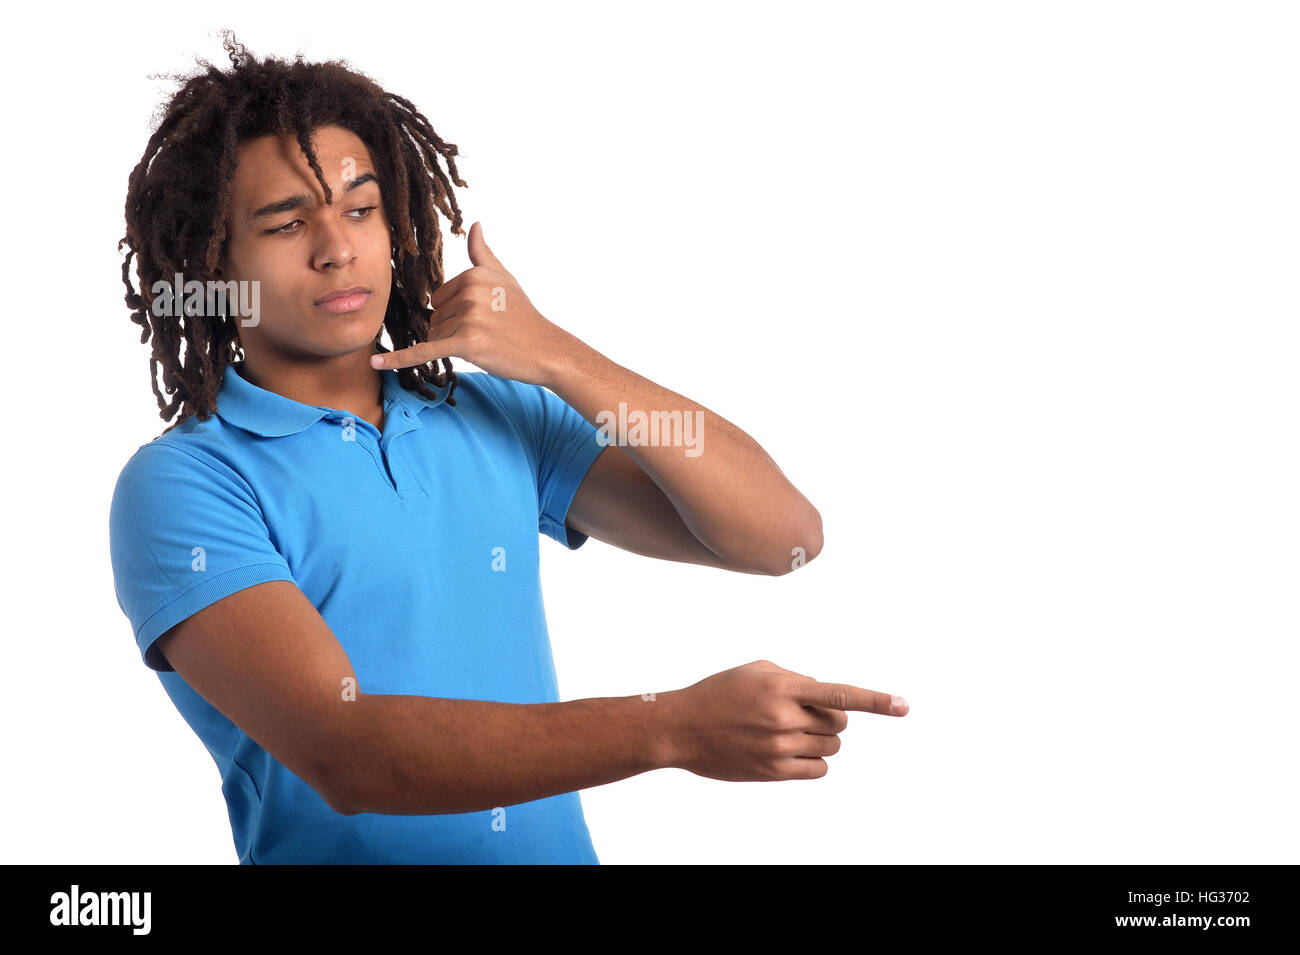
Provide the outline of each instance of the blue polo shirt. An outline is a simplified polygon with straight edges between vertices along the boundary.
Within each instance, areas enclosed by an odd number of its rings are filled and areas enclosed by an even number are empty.
[[[242,362],[227,366],[214,415],[204,422],[194,417],[136,450],[117,478],[110,511],[110,547],[117,599],[133,629],[139,652],[217,763],[239,860],[242,864],[307,863],[597,863],[577,791],[481,812],[423,815],[341,814],[196,692],[161,657],[152,643],[172,626],[225,596],[266,581],[292,580],[318,610],[348,654],[363,692],[524,703],[560,701],[544,611],[539,570],[539,531],[575,550],[588,538],[564,525],[576,488],[603,449],[596,429],[550,390],[481,372],[460,373],[452,407],[443,387],[432,400],[402,388],[393,370],[383,370],[384,432],[344,410],[304,404],[255,386],[241,375]]]

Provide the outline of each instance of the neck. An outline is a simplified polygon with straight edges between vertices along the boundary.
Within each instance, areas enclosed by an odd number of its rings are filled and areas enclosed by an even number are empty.
[[[313,356],[309,361],[295,360],[283,356],[247,355],[240,367],[241,376],[255,386],[304,404],[350,411],[363,416],[370,414],[377,407],[382,408],[383,381],[381,372],[370,365],[371,350],[361,350],[348,355],[329,357]]]

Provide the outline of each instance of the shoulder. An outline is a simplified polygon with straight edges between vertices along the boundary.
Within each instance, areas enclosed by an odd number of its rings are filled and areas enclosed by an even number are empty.
[[[497,376],[485,371],[457,372],[457,396],[464,391],[477,396],[485,397],[497,403],[517,400],[519,387],[528,387],[519,382]]]
[[[541,419],[565,405],[560,398],[542,385],[528,383],[481,371],[465,374],[461,379],[462,383],[467,383],[473,392],[484,397],[513,417],[523,417],[534,420]]]
[[[207,477],[238,481],[242,480],[228,462],[221,449],[222,442],[206,440],[194,433],[169,432],[137,448],[121,468],[117,481],[117,488],[133,488],[172,478],[186,476],[193,480]]]
[[[459,400],[462,394],[468,399],[466,403],[473,405],[477,413],[500,419],[505,418],[517,429],[530,429],[544,415],[547,402],[554,398],[547,390],[539,386],[495,375],[485,371],[458,373],[458,383],[455,397]]]
[[[112,494],[110,508],[110,526],[120,533],[125,522],[139,525],[209,516],[222,505],[234,505],[246,510],[260,510],[254,489],[239,471],[237,459],[217,442],[199,439],[193,434],[170,432],[137,448],[120,469]]]

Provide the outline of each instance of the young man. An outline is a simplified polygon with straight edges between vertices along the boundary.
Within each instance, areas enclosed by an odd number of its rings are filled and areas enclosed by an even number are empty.
[[[842,684],[824,684],[760,660],[666,694],[560,702],[540,593],[538,531],[576,550],[590,535],[638,554],[749,573],[785,574],[821,550],[821,517],[754,441],[728,421],[612,362],[540,315],[473,225],[467,238],[473,268],[444,283],[438,212],[462,235],[454,146],[441,140],[414,106],[337,63],[257,61],[228,36],[233,71],[194,75],[173,98],[129,185],[123,278],[143,342],[153,335],[151,373],[163,418],[181,417],[126,462],[114,491],[109,524],[115,585],[142,656],[218,764],[240,863],[597,863],[576,791],[670,765],[727,781],[822,777],[851,709],[902,716],[902,699]],[[485,369],[456,375],[453,354]],[[644,420],[667,429],[647,442]],[[134,254],[140,292],[129,281]],[[385,328],[397,349],[379,344]]]

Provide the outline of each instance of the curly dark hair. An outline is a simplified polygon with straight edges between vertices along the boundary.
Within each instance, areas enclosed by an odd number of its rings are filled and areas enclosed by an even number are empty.
[[[154,334],[150,364],[151,383],[164,421],[181,412],[164,434],[195,414],[201,422],[212,416],[227,364],[244,356],[235,316],[186,318],[182,315],[153,315],[153,286],[194,264],[192,275],[202,281],[210,280],[226,248],[231,183],[241,142],[260,136],[294,134],[329,202],[333,200],[309,138],[316,126],[336,125],[349,129],[369,147],[383,184],[383,204],[393,231],[393,282],[383,324],[397,350],[426,340],[429,329],[429,297],[444,281],[439,211],[450,221],[450,233],[465,235],[452,185],[466,187],[456,168],[457,145],[444,142],[410,101],[387,91],[342,59],[308,64],[299,53],[292,62],[271,57],[259,61],[225,29],[222,42],[234,68],[224,72],[198,57],[199,69],[189,75],[169,74],[182,84],[163,107],[142,158],[130,175],[125,211],[127,231],[117,247],[129,246],[121,271],[132,321],[141,327],[141,344]],[[450,387],[446,401],[453,406],[456,377],[449,358],[442,358],[443,372],[433,362],[397,370],[402,387],[433,399],[429,386]],[[140,292],[131,287],[130,262],[135,255]],[[157,382],[161,364],[163,389],[174,398],[167,402]],[[187,345],[183,364],[180,352],[182,338]],[[379,341],[375,340],[376,352],[389,351]]]

